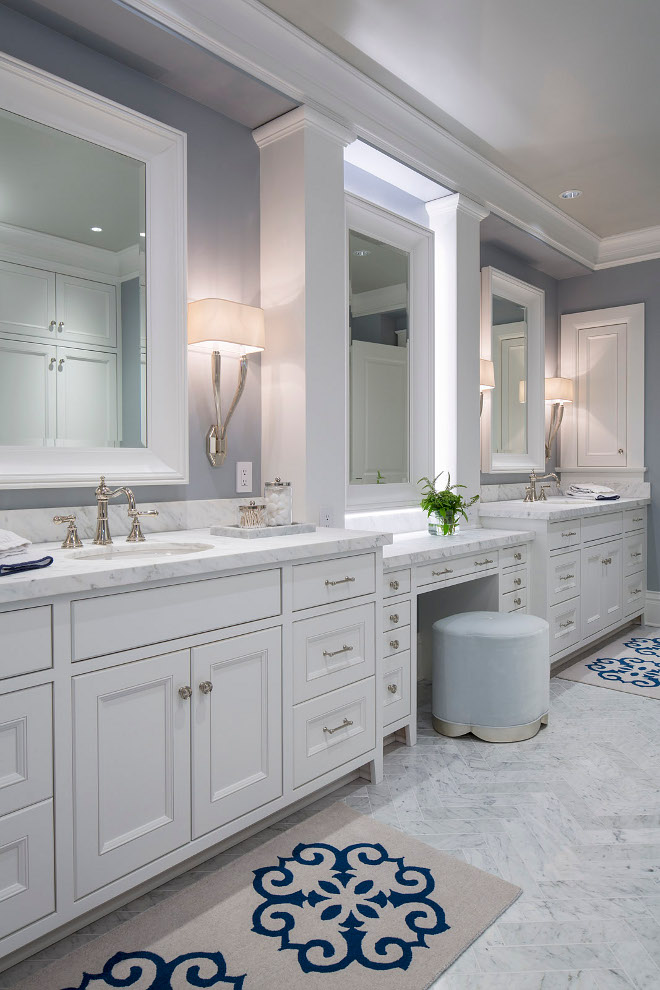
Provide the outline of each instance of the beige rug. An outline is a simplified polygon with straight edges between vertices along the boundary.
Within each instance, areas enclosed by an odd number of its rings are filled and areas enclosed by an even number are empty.
[[[132,990],[182,990],[202,987],[220,990],[367,990],[424,990],[520,895],[520,888],[443,854],[396,830],[377,823],[338,803],[246,854],[213,875],[172,896],[169,900],[79,949],[18,985],[17,990],[103,990],[120,987]]]
[[[587,657],[582,659],[556,676],[561,678],[629,693],[660,699],[660,634],[660,630],[654,627],[637,627],[613,642],[600,647]]]

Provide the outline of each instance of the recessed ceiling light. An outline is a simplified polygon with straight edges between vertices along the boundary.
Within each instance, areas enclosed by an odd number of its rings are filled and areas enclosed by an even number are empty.
[[[102,228],[98,226],[93,226],[89,229],[93,232],[102,232]]]
[[[354,256],[360,257],[364,257],[370,255],[371,251],[367,249],[357,249],[352,252]]]
[[[582,195],[582,191],[577,189],[571,189],[563,191],[560,195],[560,198],[567,200],[576,199]]]

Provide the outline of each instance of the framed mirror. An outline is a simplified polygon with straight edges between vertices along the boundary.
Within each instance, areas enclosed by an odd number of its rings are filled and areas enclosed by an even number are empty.
[[[494,387],[485,393],[482,415],[482,471],[489,473],[523,473],[544,468],[544,291],[493,268],[483,268],[482,273],[481,300],[481,357],[493,362]]]
[[[179,483],[187,481],[185,284],[185,135],[11,58],[0,55],[0,275],[0,486],[7,488],[96,485],[100,473],[124,483]]]
[[[347,465],[348,484],[347,505],[355,509],[418,504],[417,479],[428,472],[432,451],[431,348],[431,232],[353,196],[347,197],[348,310]]]

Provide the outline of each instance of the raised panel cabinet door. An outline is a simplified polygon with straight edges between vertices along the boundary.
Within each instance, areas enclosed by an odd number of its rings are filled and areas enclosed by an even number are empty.
[[[0,261],[0,331],[28,337],[54,337],[56,332],[55,283],[55,273],[7,262]]]
[[[93,344],[112,347],[117,346],[117,317],[116,286],[73,276],[57,274],[56,279],[57,323],[57,336],[65,343]]]
[[[577,466],[625,466],[627,462],[626,454],[627,436],[627,375],[626,324],[580,328],[578,332],[577,421]]]
[[[0,818],[0,939],[37,920],[55,911],[53,801],[48,800]]]
[[[602,594],[603,598],[602,609],[605,627],[610,626],[621,620],[624,612],[623,605],[623,544],[621,540],[616,540],[602,546],[604,573],[602,584]]]
[[[607,556],[602,545],[582,550],[581,563],[581,596],[582,638],[586,639],[598,633],[606,624],[603,609],[604,596],[603,591],[603,583],[605,579],[605,566],[602,559]]]
[[[116,446],[118,438],[117,360],[116,354],[98,350],[58,347],[56,379],[57,385],[57,446],[90,447]]]
[[[0,815],[7,814],[52,796],[53,790],[52,755],[53,751],[52,728],[52,689],[50,683],[9,693],[0,696]]]
[[[56,348],[49,343],[5,338],[0,340],[0,445],[39,447],[53,446],[55,442],[56,426]]]
[[[282,793],[282,703],[281,632],[278,628],[248,634],[193,649],[193,834],[195,838],[223,825],[279,797]]]
[[[75,872],[76,897],[82,896],[174,850],[190,840],[190,696],[190,652],[180,651],[73,677]]]

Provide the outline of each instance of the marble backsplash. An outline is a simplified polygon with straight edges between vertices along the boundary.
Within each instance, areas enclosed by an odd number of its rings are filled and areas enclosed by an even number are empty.
[[[481,503],[522,499],[525,497],[526,484],[481,485],[480,496]],[[645,498],[650,497],[650,491],[651,487],[649,482],[631,481],[612,479],[605,481],[599,481],[598,484],[605,484],[622,497]],[[550,494],[555,493],[551,489]]]

